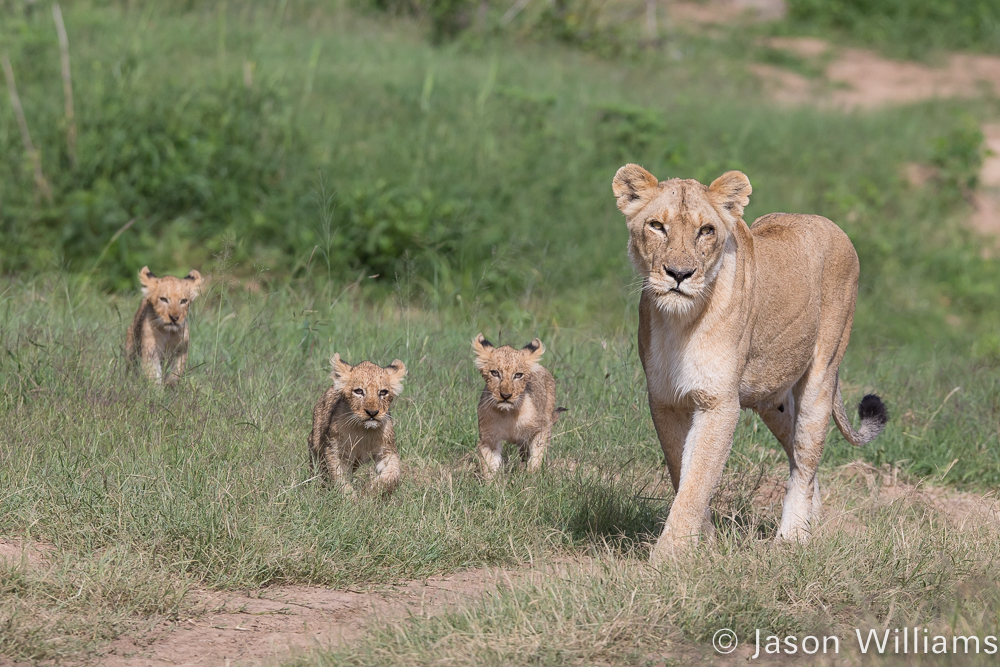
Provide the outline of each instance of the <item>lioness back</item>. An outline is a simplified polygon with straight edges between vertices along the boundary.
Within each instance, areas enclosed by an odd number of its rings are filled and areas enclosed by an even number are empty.
[[[331,482],[353,496],[354,490],[350,483],[350,475],[358,466],[372,460],[376,463],[375,491],[384,494],[391,493],[399,483],[401,476],[401,464],[397,448],[393,422],[390,410],[393,402],[402,390],[402,381],[406,374],[406,366],[398,359],[384,369],[366,360],[353,367],[342,361],[338,353],[331,360],[333,385],[325,392],[314,408],[312,429],[308,438],[308,446],[313,459]]]
[[[551,373],[538,363],[545,349],[537,337],[520,351],[509,346],[495,347],[480,334],[473,341],[476,368],[480,371],[485,383],[477,408],[479,427],[479,442],[477,447],[485,478],[492,478],[502,466],[502,448],[504,441],[518,445],[522,459],[526,461],[528,471],[536,471],[541,467],[545,452],[550,442],[552,426],[563,408],[556,408],[555,381]]]

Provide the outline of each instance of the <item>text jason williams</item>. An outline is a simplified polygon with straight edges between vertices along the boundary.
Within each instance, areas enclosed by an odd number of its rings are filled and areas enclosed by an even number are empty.
[[[928,628],[909,627],[900,629],[866,630],[854,629],[858,648],[862,654],[874,653],[881,654],[980,654],[993,655],[998,652],[998,637],[992,634],[981,638],[975,635],[963,636],[946,636],[938,634],[931,634]],[[756,659],[762,655],[789,654],[839,654],[841,641],[838,636],[788,636],[766,635],[757,628],[755,652],[750,659]]]

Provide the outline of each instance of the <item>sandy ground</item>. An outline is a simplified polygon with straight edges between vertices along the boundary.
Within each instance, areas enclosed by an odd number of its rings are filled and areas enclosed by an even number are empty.
[[[194,593],[197,604],[205,613],[181,622],[165,622],[144,637],[122,637],[114,642],[98,663],[111,667],[163,667],[168,666],[274,664],[292,654],[332,646],[364,636],[367,628],[384,620],[397,620],[411,615],[424,616],[476,599],[495,586],[498,577],[503,576],[499,570],[477,569],[408,583],[372,592],[295,586],[261,590],[249,595],[200,591]]]

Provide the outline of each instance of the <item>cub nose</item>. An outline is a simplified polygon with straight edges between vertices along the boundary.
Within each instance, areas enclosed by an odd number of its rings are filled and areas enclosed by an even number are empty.
[[[379,413],[379,410],[370,410],[366,408],[365,411],[367,415],[371,418],[375,418]]]
[[[673,269],[667,268],[664,264],[664,272],[669,276],[675,280],[678,286],[686,279],[694,274],[696,270],[690,269]]]
[[[512,393],[505,393],[501,391],[500,394],[503,399],[506,400],[510,399],[512,395]]]
[[[169,316],[172,324],[173,323],[177,323],[178,321],[178,316],[171,314]]]

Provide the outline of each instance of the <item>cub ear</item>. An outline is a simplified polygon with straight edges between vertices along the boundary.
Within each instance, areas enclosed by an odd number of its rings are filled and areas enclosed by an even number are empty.
[[[390,373],[390,385],[394,395],[399,395],[402,390],[402,380],[407,376],[407,370],[405,365],[400,359],[396,359],[386,368]]]
[[[342,391],[346,385],[348,377],[353,367],[342,361],[339,353],[335,353],[330,360],[332,371],[330,376],[333,381],[335,391]]]
[[[528,359],[532,364],[537,363],[545,352],[545,348],[540,339],[536,337],[522,349],[528,353]]]
[[[473,349],[476,356],[474,361],[476,368],[482,370],[485,363],[489,358],[494,347],[490,341],[489,341],[480,333],[473,339],[472,344]]]
[[[658,181],[652,174],[637,164],[629,163],[619,169],[614,177],[612,186],[619,210],[627,217],[633,215],[643,208],[652,198],[655,194]]]
[[[709,200],[713,205],[724,217],[728,216],[732,217],[734,221],[742,218],[745,206],[749,205],[749,197],[752,192],[752,188],[748,177],[740,171],[729,171],[714,180],[708,189]]]
[[[200,288],[203,282],[203,279],[199,271],[192,269],[187,276],[183,279],[192,283],[191,290],[191,294],[192,298],[200,293]]]
[[[148,266],[144,266],[138,273],[139,278],[141,285],[143,297],[148,296],[149,292],[159,279],[149,270]]]

